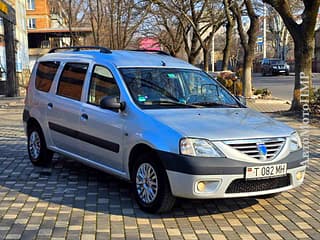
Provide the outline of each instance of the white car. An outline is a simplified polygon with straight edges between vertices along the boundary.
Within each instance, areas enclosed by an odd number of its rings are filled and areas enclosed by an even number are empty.
[[[132,182],[136,201],[143,210],[154,213],[167,211],[171,209],[177,197],[200,199],[245,197],[272,194],[291,189],[302,184],[306,167],[302,155],[301,141],[295,130],[282,123],[246,107],[214,79],[199,69],[181,60],[156,51],[113,51],[99,47],[75,47],[68,49],[54,49],[38,60],[31,75],[23,117],[26,132],[28,139],[28,153],[33,164],[40,165],[50,162],[54,152],[73,158],[83,163]]]

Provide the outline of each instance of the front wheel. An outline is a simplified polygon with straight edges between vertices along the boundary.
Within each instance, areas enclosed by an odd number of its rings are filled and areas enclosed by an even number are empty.
[[[32,163],[37,166],[41,165],[45,165],[49,163],[52,159],[53,155],[53,152],[48,149],[47,148],[45,140],[42,132],[40,128],[40,127],[35,126],[31,126],[28,130],[28,151],[29,157]]]
[[[165,170],[157,161],[156,157],[153,154],[147,153],[138,157],[138,158],[133,168],[133,186],[135,198],[137,202],[141,209],[147,212],[152,213],[156,213],[165,212],[171,210],[175,202],[175,198],[172,194],[170,188],[167,176]]]

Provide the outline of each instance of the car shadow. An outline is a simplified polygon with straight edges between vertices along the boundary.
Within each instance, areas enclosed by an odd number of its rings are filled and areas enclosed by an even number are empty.
[[[18,192],[40,200],[48,202],[54,205],[61,205],[82,210],[108,214],[134,217],[149,218],[172,217],[176,218],[183,217],[201,216],[231,212],[247,208],[259,202],[254,198],[247,198],[204,200],[177,199],[176,203],[171,212],[164,214],[149,214],[142,211],[135,202],[131,189],[130,183],[103,172],[84,165],[78,162],[56,154],[50,166],[42,167],[33,166],[28,158],[25,144],[15,144],[8,141],[5,148],[11,151],[4,151],[4,148],[0,148],[0,156],[7,155],[0,160],[0,178],[0,185],[3,191],[14,192]],[[17,155],[17,150],[19,157],[13,157],[12,154]]]

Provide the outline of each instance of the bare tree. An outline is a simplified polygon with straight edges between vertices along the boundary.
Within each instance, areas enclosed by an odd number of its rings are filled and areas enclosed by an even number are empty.
[[[184,43],[183,35],[188,33],[190,26],[186,31],[180,20],[175,15],[163,8],[160,8],[156,6],[153,6],[147,21],[144,25],[145,26],[143,30],[145,36],[152,37],[158,40],[159,43],[173,56],[177,56],[183,47]]]
[[[244,51],[243,66],[242,80],[243,86],[243,95],[248,98],[252,97],[252,69],[254,57],[254,53],[258,31],[259,24],[259,20],[254,8],[253,4],[251,0],[244,0],[243,5],[239,5],[236,0],[231,8],[232,11],[236,18],[238,31],[240,36],[240,40]],[[250,25],[247,31],[244,28],[242,20],[242,13],[243,7],[250,20]]]
[[[233,38],[232,38],[235,25],[235,20],[232,14],[232,11],[230,10],[231,0],[223,0],[225,16],[226,16],[226,35],[225,46],[223,52],[222,70],[224,71],[228,70],[228,67],[230,58],[231,46]]]
[[[194,64],[196,59],[202,50],[204,62],[204,70],[209,71],[209,52],[214,34],[223,23],[224,14],[221,10],[222,5],[217,4],[218,1],[200,0],[184,0],[186,1],[170,0],[163,1],[155,0],[151,0],[153,3],[175,15],[179,20],[184,31],[183,35],[185,52],[187,53],[189,63]]]
[[[294,14],[288,0],[262,0],[269,4],[279,13],[283,20],[293,39],[295,47],[294,53],[295,57],[295,83],[293,95],[293,99],[292,103],[291,110],[297,110],[302,108],[301,101],[301,84],[300,73],[303,72],[307,76],[309,76],[309,87],[310,93],[312,90],[312,57],[314,49],[314,37],[316,21],[319,9],[320,0],[303,0],[304,8],[300,18]]]
[[[89,14],[88,12],[91,27],[94,44],[98,46],[101,45],[101,36],[103,33],[103,20],[104,18],[103,9],[102,7],[104,4],[103,0],[88,0],[88,4]]]
[[[270,9],[268,9],[269,14],[268,15],[268,23],[269,21],[268,27],[271,35],[272,45],[275,51],[275,57],[279,58],[283,60],[286,60],[287,53],[288,51],[289,35],[290,35],[284,23],[279,15],[275,10],[270,7]]]
[[[150,10],[150,3],[146,1],[124,0],[109,0],[104,3],[105,24],[108,31],[109,36],[108,43],[112,49],[124,49],[128,47],[134,37],[145,20]]]
[[[71,40],[70,44],[71,46],[80,44],[79,43],[79,36],[75,30],[74,32],[74,28],[80,27],[84,25],[87,9],[86,5],[87,5],[85,0],[49,0],[49,4],[51,8],[50,10],[51,14],[56,14],[62,17],[65,21],[60,22],[60,26],[64,26],[65,23],[69,30]]]

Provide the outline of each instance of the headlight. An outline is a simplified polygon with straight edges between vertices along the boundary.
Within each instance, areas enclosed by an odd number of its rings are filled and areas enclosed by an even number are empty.
[[[184,138],[180,140],[180,153],[184,155],[192,156],[207,157],[221,157],[225,156],[214,146],[214,144],[207,140],[203,139]]]
[[[290,150],[291,152],[296,151],[302,148],[302,145],[301,140],[297,132],[294,132],[290,137]]]

